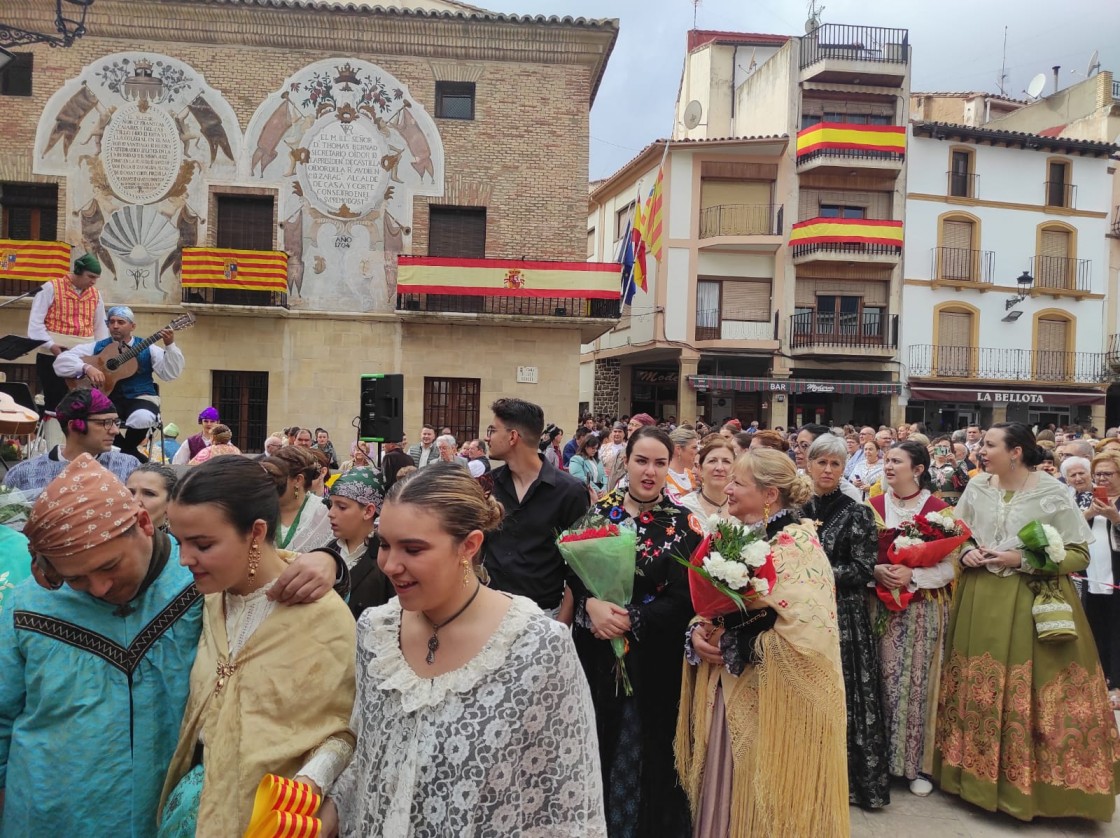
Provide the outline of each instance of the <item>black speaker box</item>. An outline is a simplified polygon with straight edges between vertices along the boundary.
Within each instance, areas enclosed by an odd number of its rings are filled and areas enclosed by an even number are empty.
[[[368,442],[399,442],[404,436],[403,411],[403,374],[362,374],[360,385],[359,439]]]

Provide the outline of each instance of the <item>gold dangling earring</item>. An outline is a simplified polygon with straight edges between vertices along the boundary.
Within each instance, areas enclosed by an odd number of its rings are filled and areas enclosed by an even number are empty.
[[[768,503],[764,505],[762,522],[765,524],[769,523],[770,515],[770,507]]]
[[[461,563],[463,567],[463,584],[464,586],[468,585],[473,574],[470,560],[465,558],[464,558]]]
[[[252,581],[258,569],[261,558],[261,552],[258,543],[254,541],[250,547],[248,559],[248,580]]]

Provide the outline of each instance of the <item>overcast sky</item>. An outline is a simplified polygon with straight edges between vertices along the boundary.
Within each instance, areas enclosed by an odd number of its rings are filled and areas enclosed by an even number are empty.
[[[1060,63],[1062,87],[1081,81],[1093,49],[1099,49],[1102,69],[1112,70],[1120,82],[1120,3],[1115,0],[1063,0],[1045,3],[1027,0],[827,0],[823,15],[824,22],[909,28],[913,54],[912,87],[914,91],[979,90],[996,91],[1002,56],[1004,30],[1007,26],[1007,93],[1020,99],[1032,76],[1043,71],[1047,77],[1047,94],[1052,90],[1051,67]],[[651,140],[670,134],[688,30],[692,28],[693,2],[686,0],[470,0],[492,11],[620,19],[620,33],[591,115],[590,177],[597,178],[611,174]],[[802,34],[808,6],[806,0],[702,0],[697,11],[697,28],[782,34]]]

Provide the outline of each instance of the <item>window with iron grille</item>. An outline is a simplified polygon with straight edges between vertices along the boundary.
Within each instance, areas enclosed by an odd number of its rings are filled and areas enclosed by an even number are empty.
[[[442,257],[485,258],[487,209],[483,207],[429,206],[429,234],[428,255]]]
[[[475,104],[476,84],[472,82],[460,82],[436,81],[436,114],[438,118],[470,120],[475,119]]]
[[[220,248],[268,251],[275,250],[275,240],[274,195],[260,195],[217,194],[215,198],[216,229],[215,244]],[[189,289],[187,301],[217,304],[270,306],[286,304],[284,295],[271,292],[235,289]]]
[[[261,452],[267,432],[268,388],[268,373],[255,371],[216,371],[212,371],[212,404],[218,409],[222,422],[231,428],[233,444],[246,453]]]
[[[423,422],[438,428],[445,426],[451,427],[457,442],[477,438],[480,428],[481,379],[424,377]]]
[[[54,241],[57,237],[58,187],[54,184],[0,183],[0,238],[27,240]]]
[[[0,72],[0,95],[29,97],[32,95],[33,53],[16,53],[8,64]]]

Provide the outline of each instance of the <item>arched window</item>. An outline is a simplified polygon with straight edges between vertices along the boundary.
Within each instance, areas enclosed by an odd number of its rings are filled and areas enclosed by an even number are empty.
[[[962,212],[950,212],[939,217],[938,243],[934,261],[935,279],[957,280],[978,282],[986,279],[981,275],[980,244],[980,220],[976,216]]]
[[[1076,229],[1062,222],[1048,222],[1038,226],[1034,269],[1035,283],[1036,287],[1066,290],[1077,290]]]
[[[1033,375],[1036,380],[1051,382],[1069,382],[1073,368],[1073,348],[1075,344],[1075,319],[1066,312],[1058,309],[1046,309],[1035,314],[1033,331],[1034,351]]]
[[[935,375],[942,377],[966,377],[976,374],[979,313],[976,308],[962,303],[946,303],[936,307],[934,313],[934,349],[933,368]]]

